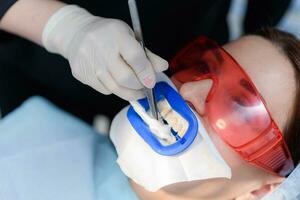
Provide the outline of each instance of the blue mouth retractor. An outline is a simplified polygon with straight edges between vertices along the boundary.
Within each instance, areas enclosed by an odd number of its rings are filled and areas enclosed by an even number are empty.
[[[163,145],[155,135],[150,131],[149,127],[138,114],[137,114],[132,106],[130,106],[128,111],[127,116],[131,124],[135,130],[142,138],[153,150],[159,154],[167,156],[171,156],[176,155],[180,153],[189,147],[193,142],[197,134],[198,130],[198,125],[196,117],[182,97],[168,84],[165,82],[158,82],[154,88],[155,97],[157,102],[165,98],[173,109],[183,117],[188,123],[188,128],[183,137],[180,137],[172,128],[171,130],[172,134],[176,137],[176,141],[172,144],[167,145]],[[138,103],[147,111],[149,110],[149,106],[148,102],[146,98],[138,100]]]

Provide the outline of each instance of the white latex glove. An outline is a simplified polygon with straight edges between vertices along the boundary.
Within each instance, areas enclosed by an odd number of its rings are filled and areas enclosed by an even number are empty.
[[[143,85],[151,89],[155,84],[155,73],[163,71],[168,68],[168,62],[147,50],[147,57],[143,49],[135,39],[134,34],[130,27],[125,23],[119,20],[93,16],[85,10],[75,5],[69,5],[63,7],[54,13],[47,22],[43,31],[42,42],[45,47],[48,51],[62,55],[69,61],[73,76],[81,82],[90,86],[96,90],[104,94],[109,94],[113,93],[126,100],[135,100],[144,96],[142,89]]]

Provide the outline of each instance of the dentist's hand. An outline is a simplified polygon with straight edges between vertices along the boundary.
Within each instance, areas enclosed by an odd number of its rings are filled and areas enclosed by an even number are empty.
[[[147,55],[145,55],[144,50],[134,38],[134,34],[130,27],[125,23],[119,20],[97,17],[92,15],[83,9],[73,5],[69,5],[61,8],[52,16],[46,24],[43,31],[42,42],[46,49],[51,52],[60,54],[69,60],[73,76],[83,83],[104,94],[109,94],[113,93],[126,100],[135,100],[144,96],[142,89],[143,85],[149,88],[153,87],[155,83],[155,73],[163,71],[168,68],[168,62],[147,50]]]

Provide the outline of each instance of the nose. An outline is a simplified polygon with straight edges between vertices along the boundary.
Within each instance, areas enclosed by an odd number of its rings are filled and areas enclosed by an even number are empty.
[[[205,114],[205,102],[213,83],[214,82],[210,79],[203,79],[205,80],[201,80],[192,82],[184,83],[181,87],[179,91],[179,92],[184,99],[188,102],[192,104],[199,115],[202,116]]]

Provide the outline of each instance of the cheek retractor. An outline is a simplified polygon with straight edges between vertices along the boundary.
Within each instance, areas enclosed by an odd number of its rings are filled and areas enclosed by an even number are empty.
[[[149,115],[149,106],[146,98],[138,101],[130,102],[131,106],[128,111],[127,116],[131,124],[136,131],[153,150],[162,155],[175,155],[186,149],[193,141],[197,134],[198,126],[196,118],[188,106],[179,94],[170,86],[164,82],[158,82],[155,87],[154,90],[157,102],[158,110],[162,120],[156,120]]]
[[[171,144],[175,142],[176,142],[176,136],[171,132],[175,132],[177,133],[179,137],[183,137],[188,127],[188,122],[179,114],[174,110],[172,108],[168,102],[165,98],[162,98],[157,104],[158,110],[163,120],[157,120],[150,116],[149,114],[150,113],[145,111],[145,110],[138,102],[134,101],[130,102],[130,103],[134,110],[142,119],[148,126],[150,130],[162,143],[167,144]],[[166,123],[163,122],[164,119]]]
[[[130,102],[130,103],[134,110],[141,118],[149,128],[152,133],[160,140],[164,143],[169,144],[170,144],[176,140],[175,136],[171,133],[171,128],[169,124],[165,124],[161,121],[155,119],[150,116],[141,105],[137,102]]]

